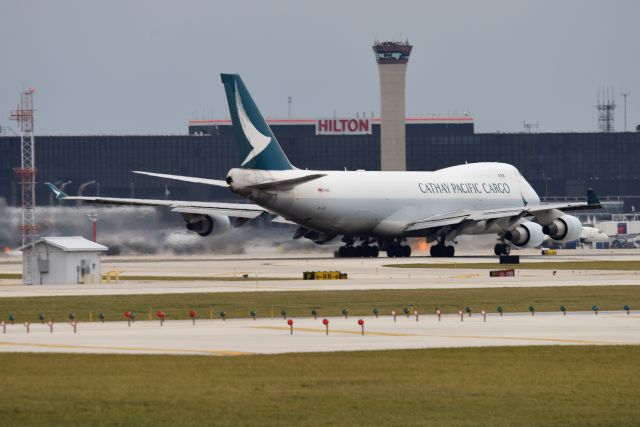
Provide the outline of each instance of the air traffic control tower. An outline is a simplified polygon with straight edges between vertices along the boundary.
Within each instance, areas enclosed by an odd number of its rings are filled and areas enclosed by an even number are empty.
[[[405,81],[406,69],[412,47],[408,42],[380,42],[376,41],[373,48],[378,64],[380,79],[381,115],[381,171],[406,171],[405,110]]]

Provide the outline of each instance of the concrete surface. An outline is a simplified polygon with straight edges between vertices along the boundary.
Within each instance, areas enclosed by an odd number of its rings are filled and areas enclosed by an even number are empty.
[[[129,281],[119,284],[24,286],[17,279],[0,279],[0,297],[46,296],[65,295],[175,293],[263,291],[380,289],[465,288],[555,286],[640,285],[640,271],[614,271],[558,270],[554,276],[553,270],[518,270],[515,278],[489,278],[489,270],[463,268],[466,262],[496,262],[495,256],[483,256],[470,254],[452,259],[415,258],[391,259],[387,258],[367,259],[336,259],[328,257],[305,258],[289,257],[220,256],[216,257],[178,256],[154,256],[131,258],[112,257],[104,259],[102,271],[119,270],[125,275],[186,276],[212,277],[212,280],[147,280]],[[640,251],[615,251],[577,250],[560,252],[558,256],[542,257],[535,251],[522,251],[522,262],[537,263],[565,261],[605,261],[640,260]],[[348,273],[350,279],[337,281],[305,281],[299,279],[306,270],[338,270]],[[408,269],[384,267],[389,264],[408,263],[443,263],[456,262],[462,266],[458,269]],[[218,278],[241,277],[246,274],[251,278],[289,278],[297,280],[264,281],[260,280],[238,281],[222,280]],[[0,273],[20,272],[21,264],[0,261]]]
[[[126,321],[79,323],[75,335],[69,323],[54,324],[54,331],[50,334],[48,325],[32,324],[28,335],[23,324],[7,325],[5,334],[0,330],[0,352],[120,353],[227,355],[239,355],[259,353],[319,352],[355,350],[410,349],[421,348],[550,345],[569,345],[640,344],[640,313],[632,312],[630,316],[620,312],[600,312],[597,316],[590,312],[573,312],[565,316],[559,313],[509,313],[501,317],[494,313],[487,315],[486,323],[479,313],[465,318],[463,322],[457,314],[444,315],[439,323],[435,315],[420,316],[418,323],[413,317],[398,316],[396,323],[389,314],[378,318],[365,316],[365,335],[361,336],[361,330],[357,323],[358,318],[329,318],[329,336],[325,335],[322,317],[294,319],[294,334],[290,335],[289,327],[283,319],[197,320],[195,327],[190,321],[166,321],[163,327],[157,321],[138,321],[128,327]]]

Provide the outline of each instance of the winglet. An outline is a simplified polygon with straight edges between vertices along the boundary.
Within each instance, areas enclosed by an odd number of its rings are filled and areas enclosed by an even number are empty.
[[[602,206],[600,201],[593,189],[589,188],[587,191],[587,204],[590,206],[596,207],[600,207]]]
[[[51,191],[55,194],[57,199],[63,199],[67,197],[68,197],[68,195],[51,183],[48,182],[44,184],[47,186],[48,186]]]

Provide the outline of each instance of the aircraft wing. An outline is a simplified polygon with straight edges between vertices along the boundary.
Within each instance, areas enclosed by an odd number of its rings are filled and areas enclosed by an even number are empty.
[[[219,215],[250,219],[252,219],[268,211],[263,208],[254,204],[213,202],[180,201],[170,200],[145,199],[127,198],[98,197],[82,196],[69,196],[49,183],[45,183],[56,195],[58,199],[66,201],[81,201],[94,204],[165,207],[175,212],[179,213],[209,215]]]
[[[204,178],[183,176],[149,172],[141,171],[132,171],[133,173],[155,177],[189,182],[209,185],[222,187],[227,188],[228,186],[227,181]]]
[[[592,190],[588,190],[586,202],[541,204],[535,205],[510,208],[504,208],[479,211],[453,211],[424,218],[409,224],[404,232],[413,232],[417,231],[443,227],[452,227],[465,222],[488,220],[508,219],[512,221],[525,217],[553,210],[570,211],[593,209],[598,209],[602,207],[600,201]]]

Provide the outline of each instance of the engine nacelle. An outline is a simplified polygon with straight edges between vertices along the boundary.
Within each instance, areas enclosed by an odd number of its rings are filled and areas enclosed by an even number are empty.
[[[543,227],[537,223],[529,222],[525,222],[516,226],[516,227],[505,234],[505,238],[515,245],[519,247],[533,248],[539,246],[543,243],[544,239]]]
[[[570,215],[562,215],[549,224],[543,226],[543,233],[547,235],[554,240],[560,242],[565,242],[579,239],[582,229],[582,224],[578,218]]]
[[[227,216],[217,215],[194,215],[187,219],[186,228],[191,231],[195,232],[204,237],[212,234],[219,235],[228,231],[231,227],[229,218]]]

